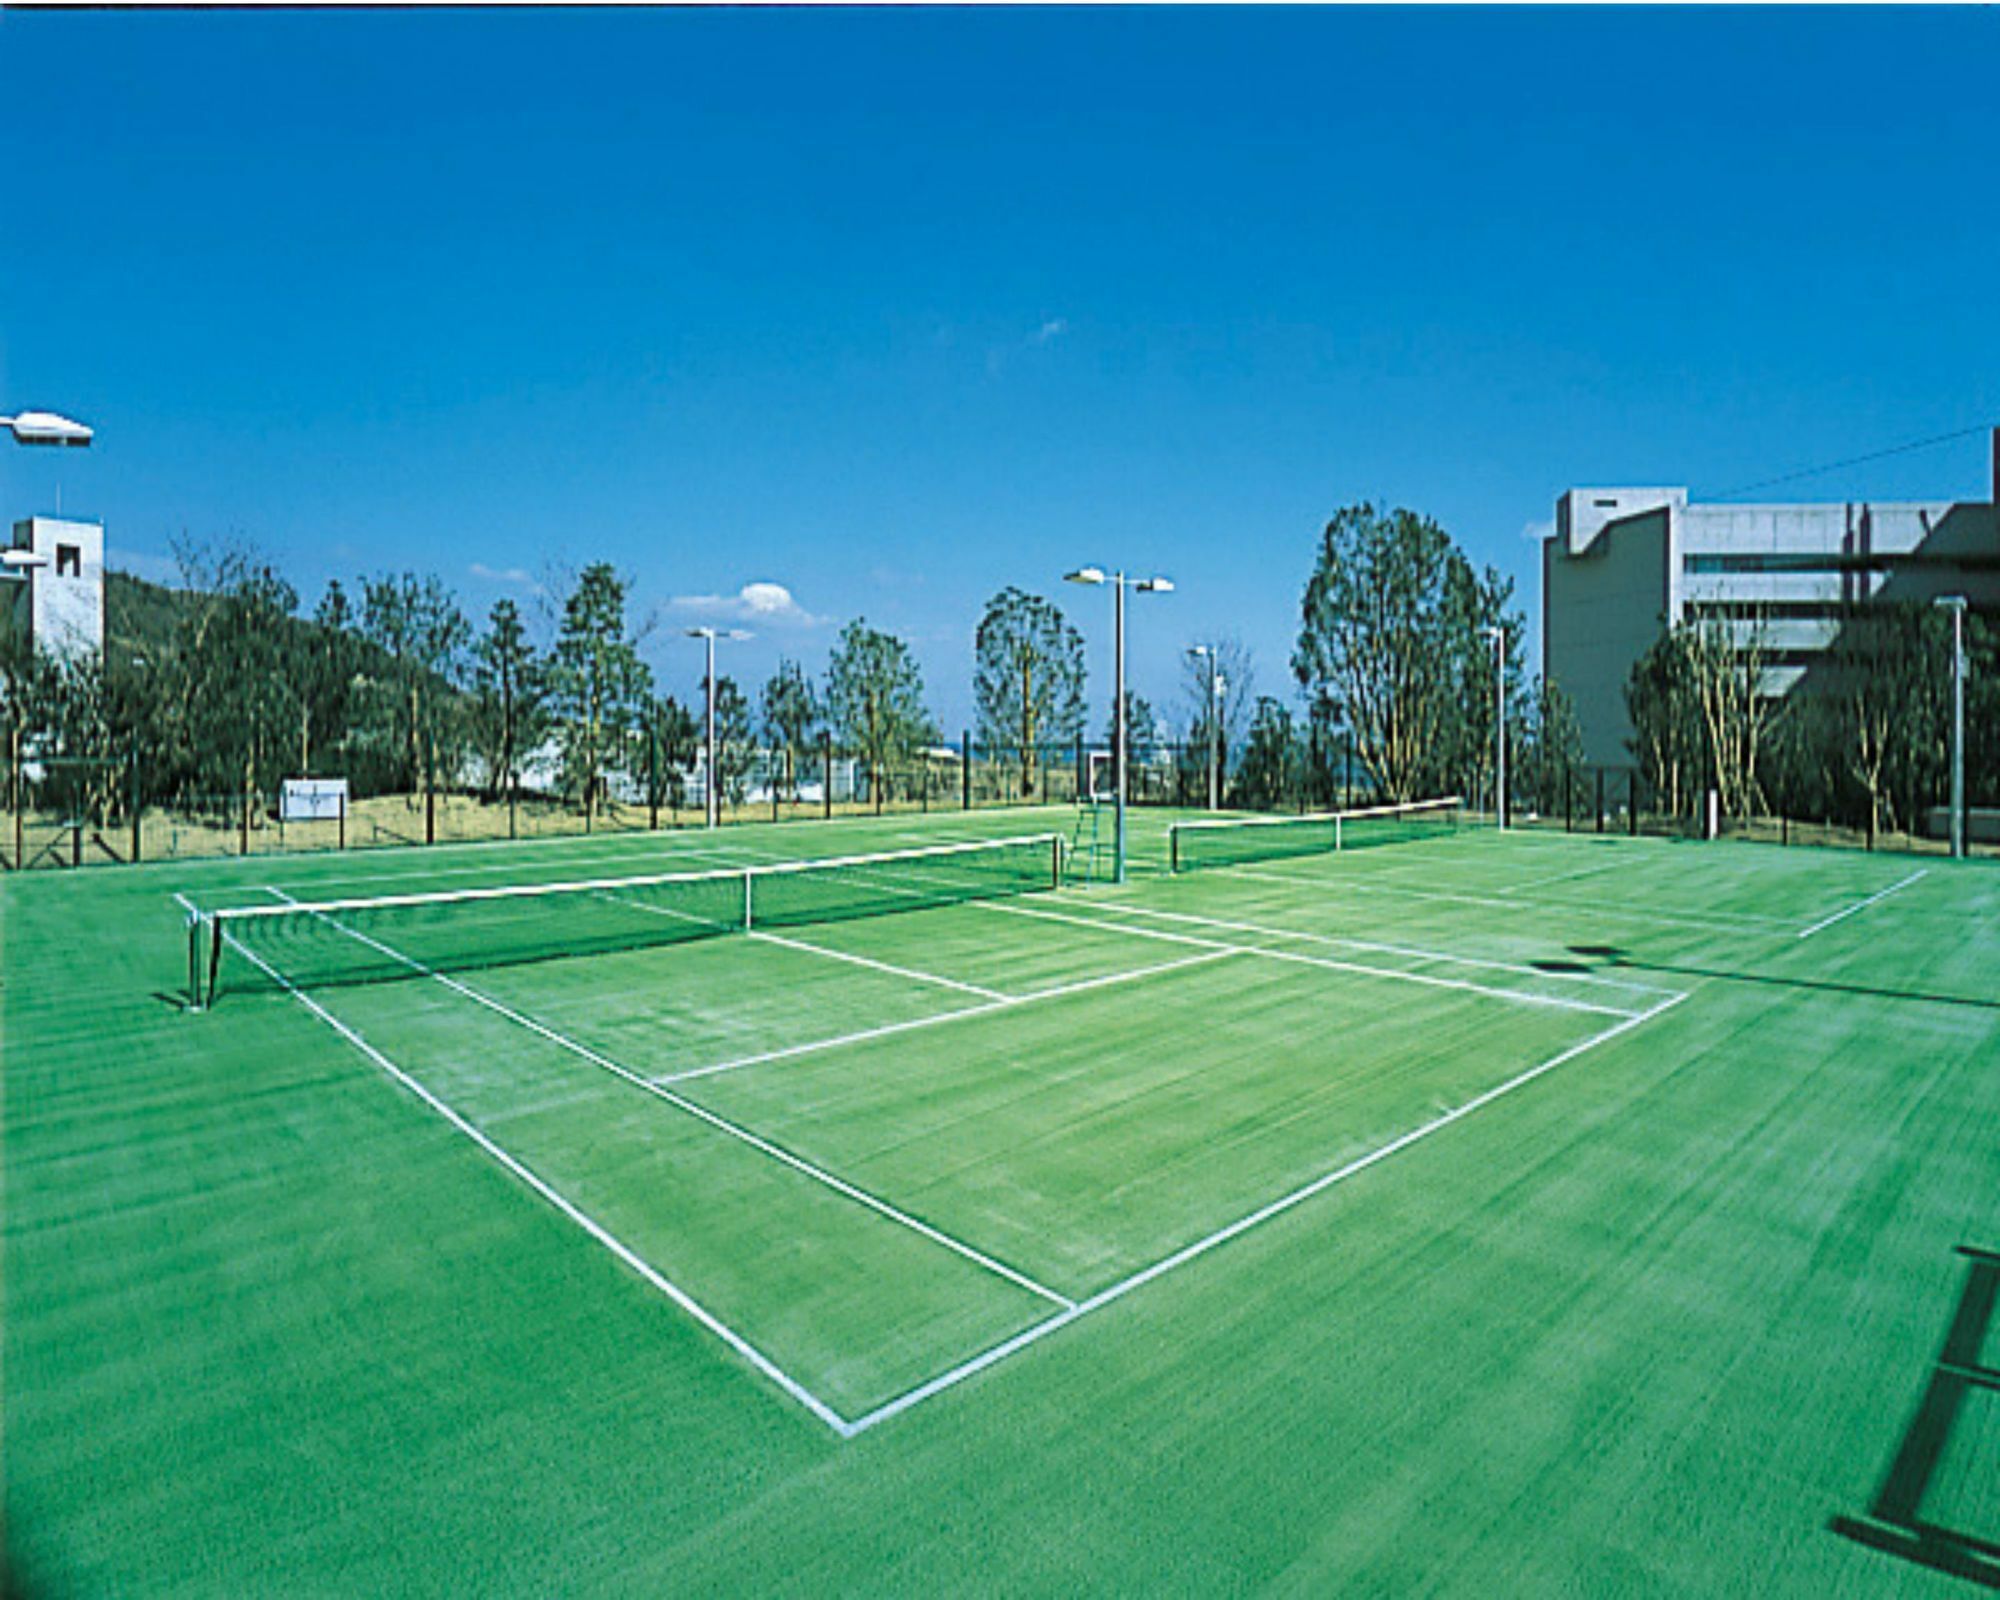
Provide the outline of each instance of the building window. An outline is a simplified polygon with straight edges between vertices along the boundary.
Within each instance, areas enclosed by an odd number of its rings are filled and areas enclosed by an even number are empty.
[[[1691,616],[1726,621],[1759,622],[1795,621],[1840,621],[1855,608],[1838,602],[1800,601],[1725,601],[1691,600],[1686,607]]]
[[[56,551],[56,576],[61,577],[81,577],[81,550],[79,546],[58,543]]]
[[[1686,573],[1699,575],[1793,573],[1831,573],[1845,570],[1857,564],[1852,558],[1844,558],[1836,552],[1762,552],[1750,554],[1690,554],[1683,559]]]

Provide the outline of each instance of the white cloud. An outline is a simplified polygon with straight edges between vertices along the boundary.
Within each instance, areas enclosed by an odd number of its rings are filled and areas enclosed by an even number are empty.
[[[1058,317],[1045,320],[1031,336],[1030,342],[1038,346],[1046,345],[1067,333],[1069,326],[1066,319]]]
[[[475,561],[469,568],[471,575],[483,581],[534,590],[538,590],[540,586],[528,571],[518,566],[499,569]]]
[[[1528,542],[1540,543],[1553,536],[1556,528],[1553,520],[1527,522],[1522,528],[1520,537]]]
[[[825,621],[802,608],[786,585],[766,580],[746,582],[734,595],[687,595],[674,597],[670,603],[676,610],[771,626],[802,627],[816,626]]]

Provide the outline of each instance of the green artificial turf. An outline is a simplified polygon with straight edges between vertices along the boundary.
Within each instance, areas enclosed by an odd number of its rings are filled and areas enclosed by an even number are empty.
[[[5,1510],[14,1581],[31,1593],[902,1592],[1964,1593],[2000,1542],[2000,1389],[1962,1377],[2000,1364],[1982,1257],[2000,1235],[2000,869],[1779,847],[1483,831],[1167,876],[1165,815],[1137,813],[1133,881],[565,959],[452,968],[448,925],[427,922],[425,954],[445,975],[310,987],[321,1015],[235,962],[211,1011],[189,1014],[180,892],[207,907],[694,870],[1075,828],[1074,812],[1044,809],[56,873],[4,880]],[[761,1370],[673,1296],[686,1297],[782,1373]]]

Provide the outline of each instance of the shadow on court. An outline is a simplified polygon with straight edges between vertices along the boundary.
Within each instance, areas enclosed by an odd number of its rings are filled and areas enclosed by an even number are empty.
[[[1954,1317],[1927,1387],[1867,1513],[1862,1516],[1837,1515],[1829,1521],[1830,1530],[1874,1549],[2000,1591],[2000,1530],[1991,1538],[1949,1526],[1925,1516],[1924,1501],[1967,1400],[1985,1391],[2000,1404],[2000,1368],[1980,1365],[1982,1345],[2000,1295],[2000,1254],[1961,1246],[1970,1263]]]
[[[1894,1002],[1915,1003],[2000,1011],[2000,1000],[1979,997],[1835,982],[1828,980],[1744,972],[1683,963],[1644,960],[1618,947],[1595,945],[1569,945],[1570,954],[1584,959],[1589,965],[1556,960],[1535,961],[1533,966],[1553,973],[1570,974],[1595,972],[1607,965],[1623,969],[1701,979],[1870,998]]]

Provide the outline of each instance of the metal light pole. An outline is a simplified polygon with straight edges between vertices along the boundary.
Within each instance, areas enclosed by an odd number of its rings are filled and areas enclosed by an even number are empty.
[[[1208,808],[1212,811],[1220,809],[1220,782],[1222,757],[1220,715],[1220,695],[1223,684],[1219,671],[1219,652],[1213,645],[1195,645],[1187,653],[1192,657],[1207,659],[1208,667],[1208,696],[1210,716],[1210,746]]]
[[[1144,593],[1170,593],[1175,585],[1162,576],[1132,580],[1122,571],[1108,573],[1100,567],[1088,566],[1064,575],[1066,581],[1093,586],[1110,585],[1114,588],[1114,768],[1115,772],[1114,883],[1121,885],[1126,882],[1127,852],[1126,808],[1127,792],[1125,654],[1125,591],[1129,587]]]
[[[1940,597],[1935,603],[1951,612],[1953,633],[1952,675],[1953,699],[1952,756],[1950,812],[1950,851],[1956,859],[1966,855],[1966,827],[1964,773],[1964,724],[1965,672],[1963,628],[1967,597],[1962,595]]]
[[[704,639],[706,646],[706,721],[705,826],[712,829],[719,826],[719,793],[716,736],[716,677],[715,646],[718,638],[741,640],[751,636],[743,630],[719,630],[712,627],[696,626],[685,629],[687,636]]]
[[[1496,825],[1503,830],[1507,827],[1507,755],[1505,713],[1505,629],[1499,626],[1487,626],[1480,631],[1495,644],[1496,700]]]

